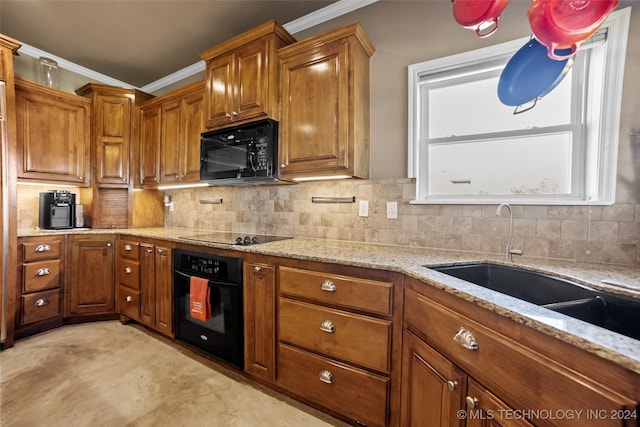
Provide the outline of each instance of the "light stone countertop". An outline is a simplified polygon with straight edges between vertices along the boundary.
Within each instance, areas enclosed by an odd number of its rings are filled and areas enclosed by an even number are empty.
[[[619,265],[516,257],[513,264],[506,263],[501,256],[491,254],[431,249],[426,248],[307,238],[296,238],[250,246],[242,246],[197,242],[180,237],[206,233],[206,231],[180,228],[142,228],[138,229],[75,229],[59,231],[33,230],[18,230],[19,237],[61,234],[118,234],[166,240],[178,243],[305,260],[332,263],[399,272],[421,280],[427,285],[433,286],[540,331],[618,364],[640,374],[640,340],[636,340],[509,296],[484,288],[425,267],[445,264],[489,261],[493,263],[517,266],[570,279],[594,288],[640,298],[640,267]],[[615,284],[606,284],[602,279]]]

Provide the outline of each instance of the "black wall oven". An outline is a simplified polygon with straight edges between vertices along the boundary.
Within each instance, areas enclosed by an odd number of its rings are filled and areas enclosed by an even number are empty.
[[[175,335],[176,339],[205,352],[240,369],[243,369],[243,328],[242,259],[188,251],[177,249],[174,253],[174,291]],[[209,288],[210,317],[205,321],[192,318],[190,308],[191,276],[207,279]]]

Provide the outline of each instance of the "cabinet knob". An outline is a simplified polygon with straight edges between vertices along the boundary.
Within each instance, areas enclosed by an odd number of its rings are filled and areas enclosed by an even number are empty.
[[[225,113],[225,117],[230,118],[231,116],[231,114],[227,113]]]
[[[125,244],[124,249],[126,251],[132,251],[132,248],[130,244]]]
[[[132,302],[132,300],[133,300],[131,296],[127,295],[125,299],[127,303],[128,302]]]
[[[108,247],[112,247],[112,242],[111,244],[110,242],[105,245]]]
[[[164,254],[164,249],[160,248],[157,249],[158,253],[162,254],[163,252]]]
[[[260,272],[262,269],[263,268],[259,266],[255,266],[254,269],[255,272]]]
[[[463,347],[470,350],[477,350],[479,346],[478,342],[472,332],[468,330],[461,326],[452,339]]]
[[[238,113],[235,111],[233,111],[232,114],[232,116],[238,116]]]
[[[82,176],[77,177],[81,180],[82,180],[85,178]]]
[[[146,251],[148,253],[152,253],[153,251],[153,249],[149,248],[147,248]]]
[[[467,396],[465,400],[466,400],[466,404],[468,409],[474,409],[478,407],[479,403],[478,399],[474,397],[468,396]]]
[[[323,320],[320,326],[320,330],[324,332],[330,333],[334,333],[336,330],[335,325],[329,320]]]
[[[50,274],[50,270],[47,268],[41,268],[36,271],[35,276],[45,276]]]
[[[36,307],[40,307],[48,305],[50,303],[49,300],[40,298],[42,299],[40,299],[36,300],[34,304]]]
[[[44,244],[40,244],[35,248],[35,252],[47,252],[51,250],[51,247],[48,245]]]
[[[334,377],[330,371],[326,370],[322,370],[319,375],[319,380],[325,383],[330,384],[334,383],[335,381]]]
[[[126,274],[131,274],[132,271],[130,267],[125,267],[124,271],[125,271]]]
[[[458,388],[459,385],[457,381],[454,381],[451,380],[447,381],[447,386],[449,390],[453,392],[454,391]]]
[[[331,292],[335,292],[337,289],[335,283],[330,280],[326,279],[328,280],[324,280],[321,285],[321,289],[322,291]]]
[[[282,169],[286,168],[286,166],[283,162],[280,166],[281,170]]]

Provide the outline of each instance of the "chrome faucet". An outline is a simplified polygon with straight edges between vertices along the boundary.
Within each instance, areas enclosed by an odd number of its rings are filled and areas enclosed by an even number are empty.
[[[505,261],[509,262],[513,262],[512,255],[522,255],[524,251],[517,249],[512,249],[513,225],[513,219],[512,210],[510,205],[506,203],[501,203],[498,207],[496,211],[496,217],[500,217],[501,211],[503,207],[507,208],[509,212],[509,220],[510,218],[509,227],[509,231],[508,242],[506,248],[505,257]]]

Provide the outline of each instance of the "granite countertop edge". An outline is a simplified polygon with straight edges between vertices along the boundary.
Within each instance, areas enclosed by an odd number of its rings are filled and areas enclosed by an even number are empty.
[[[44,236],[59,234],[118,234],[171,241],[176,243],[312,261],[324,262],[403,273],[430,285],[594,354],[640,374],[640,340],[626,337],[515,298],[495,292],[425,267],[457,263],[461,264],[487,261],[505,265],[513,265],[535,271],[552,274],[578,282],[594,288],[640,298],[640,270],[637,266],[529,258],[525,257],[514,259],[514,263],[508,263],[499,255],[408,246],[375,244],[360,242],[307,238],[296,238],[250,246],[239,246],[226,244],[198,242],[182,238],[204,231],[184,228],[132,228],[128,229],[74,229],[53,231],[30,229],[18,229],[18,237]]]

